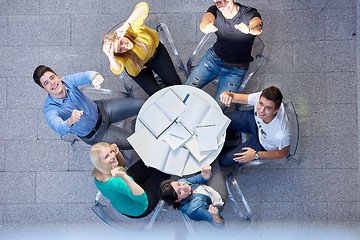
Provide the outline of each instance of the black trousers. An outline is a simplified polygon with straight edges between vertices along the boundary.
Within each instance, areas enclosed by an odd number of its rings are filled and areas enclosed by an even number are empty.
[[[161,89],[154,76],[152,71],[154,71],[162,80],[166,86],[181,85],[182,83],[179,77],[176,72],[175,68],[167,50],[164,45],[160,42],[157,48],[157,51],[151,59],[145,64],[146,68],[141,70],[139,74],[136,77],[129,75],[150,97],[153,94],[157,91]]]
[[[142,160],[139,160],[131,166],[127,171],[128,175],[132,177],[137,184],[141,186],[144,190],[147,196],[149,203],[148,207],[144,213],[139,216],[126,216],[133,218],[141,218],[146,216],[151,213],[158,203],[160,199],[160,186],[161,182],[165,180],[170,178],[170,175],[164,173],[156,169],[151,167],[147,167]]]

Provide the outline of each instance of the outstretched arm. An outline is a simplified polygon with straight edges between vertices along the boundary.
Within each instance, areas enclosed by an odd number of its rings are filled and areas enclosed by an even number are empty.
[[[128,28],[137,20],[144,14],[147,9],[147,7],[146,3],[142,3],[137,5],[129,17],[124,23],[123,25],[116,30],[115,29],[115,34],[116,32],[118,38],[121,39],[123,38]]]
[[[248,104],[248,94],[243,94],[228,92],[223,92],[220,96],[220,101],[226,105],[228,107],[230,107],[230,104],[233,103]]]

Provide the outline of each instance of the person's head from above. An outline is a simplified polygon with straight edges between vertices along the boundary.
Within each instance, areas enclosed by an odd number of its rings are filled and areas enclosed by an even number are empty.
[[[192,194],[192,190],[190,186],[187,183],[180,181],[167,180],[161,184],[161,195],[163,200],[167,203],[174,206],[175,208],[179,206],[179,202],[185,199],[191,195]]]
[[[109,34],[105,35],[102,41],[102,45],[109,44],[113,45],[114,56],[124,59],[130,59],[138,69],[143,69],[144,67],[145,62],[140,58],[139,58],[133,50],[134,46],[136,46],[142,48],[145,52],[147,54],[150,48],[142,41],[137,38],[132,34],[128,31],[127,31],[122,39],[118,39],[118,38],[115,32],[107,33]]]
[[[52,96],[56,98],[59,98],[64,96],[65,92],[65,88],[62,82],[62,80],[60,76],[55,73],[52,69],[48,67],[43,65],[39,65],[35,70],[33,74],[33,76],[34,82],[40,86],[44,92],[48,93]]]
[[[219,10],[221,12],[225,15],[229,15],[230,14],[234,11],[235,5],[235,1],[233,0],[213,0],[213,1],[215,5]]]
[[[269,123],[273,120],[280,109],[283,97],[281,91],[276,87],[272,86],[263,90],[260,96],[259,102],[257,104],[256,109],[258,118],[262,119],[265,123]]]
[[[114,55],[117,56],[121,56],[121,54],[125,53],[133,48],[134,44],[136,44],[135,41],[135,37],[131,34],[127,32],[123,38],[121,39],[118,38],[115,32],[111,32],[104,36],[102,43],[103,45],[105,44],[109,44],[109,43],[113,45]]]
[[[114,150],[109,147],[112,146],[108,143],[102,142],[100,142],[93,145],[90,150],[90,157],[91,161],[95,168],[95,169],[104,174],[111,174],[111,170],[119,164]]]

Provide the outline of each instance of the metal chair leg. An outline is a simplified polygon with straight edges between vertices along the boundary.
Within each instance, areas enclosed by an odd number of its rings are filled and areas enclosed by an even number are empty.
[[[229,199],[234,203],[235,207],[235,211],[237,211],[240,217],[241,218],[250,221],[252,216],[252,211],[247,201],[238,184],[236,179],[233,176],[232,172],[229,172],[227,176],[226,183],[227,191],[228,189]],[[236,201],[234,195],[231,190],[231,186],[233,186],[235,189],[237,193],[241,198],[246,210],[246,213],[243,213],[243,211],[241,211],[240,207]]]
[[[145,230],[147,230],[151,229],[158,215],[163,207],[165,203],[163,200],[160,200],[156,207],[154,212],[150,220],[150,221],[146,227]]]
[[[182,212],[182,216],[187,227],[190,233],[191,238],[193,239],[197,239],[197,236],[189,221],[188,217],[184,214]]]

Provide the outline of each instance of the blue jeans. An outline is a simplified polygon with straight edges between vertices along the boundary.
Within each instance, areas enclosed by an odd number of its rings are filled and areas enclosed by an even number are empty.
[[[102,118],[102,122],[98,129],[95,133],[91,138],[80,138],[85,142],[90,145],[95,144],[99,142],[116,143],[119,148],[123,150],[132,149],[131,145],[126,139],[132,134],[123,129],[113,125],[112,124],[126,119],[132,116],[137,115],[140,109],[145,101],[144,99],[128,98],[116,98],[112,99],[100,100],[96,101]]]
[[[225,114],[231,119],[231,123],[227,129],[227,135],[233,135],[235,131],[252,134],[251,138],[250,138],[239,146],[230,150],[226,151],[222,151],[219,156],[219,160],[220,166],[224,167],[228,167],[237,164],[233,159],[235,153],[245,152],[241,149],[245,147],[249,147],[257,151],[266,151],[261,144],[259,140],[258,132],[258,128],[256,124],[254,114],[254,110],[250,110],[246,111],[236,111]]]
[[[241,85],[242,81],[248,70],[248,66],[239,68],[226,65],[215,53],[213,47],[211,47],[202,58],[196,67],[192,72],[186,82],[186,85],[190,85],[198,88],[202,88],[213,80],[219,76],[219,81],[215,99],[223,110],[225,110],[227,106],[220,102],[220,94],[225,91],[233,92],[236,93]]]

